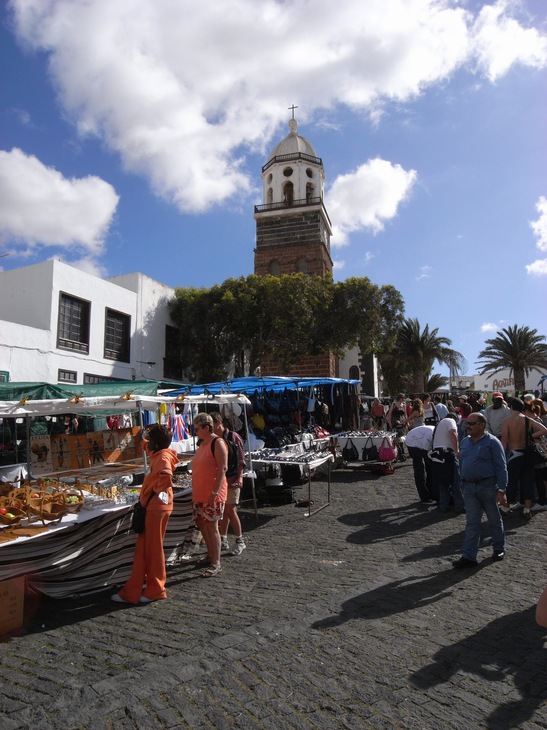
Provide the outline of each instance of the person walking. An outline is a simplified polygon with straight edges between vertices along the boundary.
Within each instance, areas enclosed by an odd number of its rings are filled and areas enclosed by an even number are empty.
[[[459,446],[455,414],[448,414],[445,418],[438,422],[433,438],[431,457],[433,468],[433,485],[439,496],[439,510],[444,513],[448,512],[451,495],[454,505],[455,511],[460,514],[465,512],[464,500],[462,496],[458,462]]]
[[[499,439],[501,440],[502,434],[502,423],[510,414],[510,410],[505,401],[501,392],[497,391],[492,394],[492,405],[486,408],[484,412],[487,422],[487,430]]]
[[[208,413],[198,413],[193,422],[194,429],[199,441],[199,445],[192,461],[192,496],[194,520],[202,535],[207,548],[207,555],[198,561],[198,565],[208,566],[201,576],[208,579],[218,574],[221,570],[220,556],[221,550],[221,541],[219,529],[219,523],[223,516],[227,493],[226,475],[228,459],[228,450],[224,441],[213,433],[213,420]]]
[[[243,474],[245,467],[245,453],[242,439],[235,431],[231,431],[224,426],[222,416],[219,412],[212,412],[213,428],[215,434],[229,443],[235,444],[237,452],[237,469],[234,474],[228,473],[226,477],[228,490],[224,513],[219,526],[221,541],[221,550],[229,551],[230,547],[227,535],[228,527],[231,526],[235,536],[236,542],[234,549],[229,553],[233,556],[239,556],[247,546],[243,536],[241,523],[237,510],[239,504],[241,489],[243,485]]]
[[[118,603],[142,604],[166,598],[166,570],[163,543],[168,521],[173,508],[173,495],[172,480],[173,472],[178,462],[178,454],[170,448],[172,433],[164,425],[154,424],[147,431],[147,438],[143,439],[143,445],[149,458],[149,471],[145,476],[141,489],[140,500],[141,506],[146,507],[145,528],[137,537],[131,576],[119,592],[112,596],[111,600]]]
[[[461,558],[453,562],[453,567],[457,569],[469,568],[477,565],[477,555],[480,542],[482,513],[485,512],[488,520],[493,547],[492,560],[503,560],[505,555],[505,532],[499,509],[499,505],[506,505],[507,467],[504,450],[499,440],[486,431],[486,419],[482,413],[478,412],[468,416],[467,423],[469,434],[460,444],[460,470],[466,514],[466,525]]]

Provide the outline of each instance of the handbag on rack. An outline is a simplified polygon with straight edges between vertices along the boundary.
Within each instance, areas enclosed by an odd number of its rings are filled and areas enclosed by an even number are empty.
[[[543,438],[539,441],[534,441],[532,434],[529,428],[529,420],[526,416],[525,436],[526,434],[525,448],[524,450],[525,458],[529,465],[536,466],[543,464],[547,461],[547,445],[543,439]]]
[[[362,452],[362,458],[363,462],[369,462],[378,460],[378,450],[371,437],[367,437],[367,439],[364,444]]]
[[[347,462],[351,462],[358,461],[359,457],[359,453],[357,448],[351,439],[352,438],[348,438],[345,445],[342,450],[342,458]]]
[[[397,457],[397,452],[395,448],[391,443],[387,437],[383,437],[381,445],[378,451],[378,459],[382,462],[386,462],[395,461]]]
[[[133,508],[131,520],[131,528],[135,533],[139,534],[145,531],[145,527],[146,509],[149,503],[154,495],[154,492],[152,492],[147,501],[145,507],[138,500],[135,504]]]

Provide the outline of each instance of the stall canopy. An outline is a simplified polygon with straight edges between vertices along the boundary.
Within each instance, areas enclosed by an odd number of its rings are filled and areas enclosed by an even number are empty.
[[[80,395],[84,397],[107,396],[115,395],[121,396],[128,392],[146,396],[156,396],[161,385],[159,381],[151,380],[142,380],[130,381],[108,381],[96,384],[74,385],[70,384],[54,385],[43,382],[16,382],[0,383],[0,401],[19,401],[25,398],[29,400],[45,400],[66,398],[67,399],[74,395]]]
[[[295,378],[276,376],[269,377],[250,377],[234,378],[219,382],[188,386],[178,389],[165,392],[164,395],[172,396],[182,394],[193,395],[204,394],[236,393],[251,394],[258,390],[265,390],[277,392],[285,390],[305,390],[317,386],[325,386],[341,384],[347,384],[356,386],[360,384],[360,380],[350,380],[324,377],[316,378]]]

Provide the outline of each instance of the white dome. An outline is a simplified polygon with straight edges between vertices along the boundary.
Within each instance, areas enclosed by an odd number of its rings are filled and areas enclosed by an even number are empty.
[[[287,137],[277,144],[270,155],[269,160],[284,155],[291,155],[301,153],[314,157],[317,157],[316,151],[310,142],[297,133],[298,122],[294,119],[288,120],[291,131]]]

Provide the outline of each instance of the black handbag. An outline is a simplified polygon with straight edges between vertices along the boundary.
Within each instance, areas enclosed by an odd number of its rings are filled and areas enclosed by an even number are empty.
[[[131,528],[135,533],[139,534],[145,531],[145,527],[146,509],[150,501],[154,495],[154,492],[152,492],[147,501],[146,506],[142,506],[140,500],[136,502],[133,508],[131,520]]]
[[[378,448],[373,442],[371,437],[368,437],[364,444],[362,452],[362,458],[363,462],[378,461]]]
[[[529,420],[526,416],[526,439],[524,452],[526,461],[531,465],[535,467],[544,464],[547,460],[547,447],[543,441],[543,440],[537,442],[533,440],[533,436],[529,429]]]
[[[359,461],[359,453],[357,448],[351,439],[352,438],[348,438],[345,445],[342,450],[342,457],[344,461],[349,462]]]

